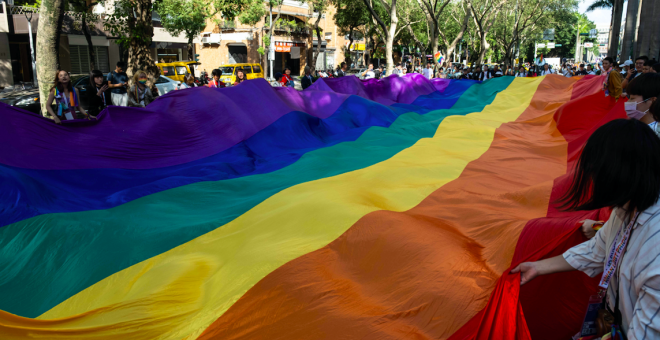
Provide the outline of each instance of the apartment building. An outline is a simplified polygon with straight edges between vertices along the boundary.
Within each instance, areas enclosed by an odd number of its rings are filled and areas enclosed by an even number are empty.
[[[263,46],[263,37],[268,34],[270,20],[269,15],[265,17],[254,26],[244,25],[237,20],[223,20],[221,14],[216,17],[207,21],[207,26],[199,42],[196,46],[196,53],[199,54],[200,69],[208,72],[224,64],[239,63],[243,62],[264,64],[267,60],[267,56],[258,53],[259,47]],[[282,72],[287,67],[291,69],[293,75],[300,75],[319,43],[315,32],[308,28],[317,20],[317,14],[311,12],[309,7],[306,3],[292,0],[285,0],[281,9],[280,18],[273,30],[273,42],[275,46],[275,59],[273,63],[273,72]],[[344,60],[344,49],[349,42],[345,37],[338,34],[338,29],[333,20],[336,9],[332,7],[322,14],[319,26],[322,30],[321,37],[321,52],[318,57],[316,65],[317,69],[323,69],[334,68]],[[273,7],[273,20],[276,16],[278,9]]]
[[[24,82],[31,82],[33,78],[30,51],[30,38],[28,26],[28,20],[31,24],[32,40],[36,49],[36,35],[39,23],[39,14],[37,9],[12,5],[12,1],[0,1],[0,88]],[[73,12],[66,12],[64,18],[60,40],[59,55],[61,68],[69,71],[73,74],[88,74],[90,64],[88,48],[88,44],[81,30],[79,16]],[[105,4],[108,10],[98,3],[93,9],[93,13],[99,15],[99,20],[90,27],[93,47],[96,55],[95,65],[97,69],[106,72],[113,70],[118,60],[127,60],[127,51],[119,46],[109,32],[104,30],[104,16],[112,11],[113,2],[108,0]],[[158,14],[154,12],[153,16],[154,34],[152,41],[151,49],[153,60],[166,62],[184,60],[188,60],[187,39],[183,36],[172,36],[163,29]]]

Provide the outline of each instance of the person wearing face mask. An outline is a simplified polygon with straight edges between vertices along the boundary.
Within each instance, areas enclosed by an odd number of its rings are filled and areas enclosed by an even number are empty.
[[[147,80],[148,80],[146,71],[137,71],[134,76],[133,79],[134,84],[133,85],[128,92],[128,106],[135,107],[145,107],[153,101],[153,97],[151,92],[146,86]]]
[[[660,97],[660,74],[654,73],[643,74],[633,79],[629,85],[627,91],[629,99],[624,105],[626,113],[629,118],[638,120],[649,125],[656,134],[660,137],[660,128],[658,122],[660,119],[660,108],[658,104],[658,97]]]
[[[602,64],[601,75],[607,75],[605,82],[603,84],[603,90],[606,96],[610,96],[615,99],[618,99],[621,95],[623,90],[622,83],[623,79],[620,73],[614,69],[614,61],[612,57],[607,57],[603,59]]]

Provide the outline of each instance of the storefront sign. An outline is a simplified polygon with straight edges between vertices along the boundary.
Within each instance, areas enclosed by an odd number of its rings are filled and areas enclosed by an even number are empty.
[[[302,43],[288,42],[277,42],[276,40],[275,45],[275,52],[291,52],[291,47],[303,47],[306,45]]]

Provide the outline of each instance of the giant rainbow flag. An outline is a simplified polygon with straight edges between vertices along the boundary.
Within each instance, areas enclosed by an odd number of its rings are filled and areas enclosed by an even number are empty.
[[[575,223],[583,218],[607,219],[607,211],[563,213],[552,203],[568,186],[571,170],[589,134],[608,120],[625,117],[622,106],[601,94],[601,77],[496,78],[482,83],[466,80],[427,79],[416,74],[362,82],[354,77],[320,80],[306,91],[272,87],[262,79],[225,89],[196,88],[161,96],[146,109],[109,107],[94,121],[75,121],[58,126],[43,118],[0,103],[0,339],[557,339],[570,337],[578,331],[589,295],[596,289],[596,282],[578,271],[539,278],[521,288],[518,275],[508,273],[518,262],[553,256],[584,240]]]

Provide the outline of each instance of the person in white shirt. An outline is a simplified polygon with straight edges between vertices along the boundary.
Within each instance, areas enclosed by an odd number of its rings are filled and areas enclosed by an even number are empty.
[[[428,79],[432,79],[433,77],[433,70],[431,66],[431,63],[428,63],[426,68],[422,70],[422,75]]]
[[[373,69],[373,65],[371,62],[368,66],[368,69],[363,72],[362,75],[365,78],[362,78],[366,80],[370,79],[374,79],[375,77],[375,73]]]
[[[527,73],[525,68],[524,66],[520,66],[519,71],[516,75],[516,77],[527,77]]]
[[[524,262],[514,268],[510,274],[521,273],[521,286],[538,276],[567,271],[579,270],[592,277],[600,276],[599,287],[603,290],[605,305],[622,332],[629,340],[660,339],[660,225],[660,176],[660,140],[646,124],[634,119],[616,119],[605,124],[595,131],[586,143],[573,176],[573,184],[568,191],[559,201],[566,210],[590,210],[608,207],[614,208],[609,219],[593,238],[570,249],[561,255],[535,262]],[[600,328],[601,333],[611,334],[611,328]]]
[[[550,67],[550,65],[546,63],[546,64],[543,65],[543,71],[541,72],[541,76],[550,75],[548,74],[553,74],[554,72]]]
[[[572,69],[571,69],[570,65],[566,64],[565,64],[563,68],[562,72],[565,77],[572,77],[573,75]]]
[[[279,72],[274,75],[275,80],[270,82],[271,86],[276,87],[282,87],[281,80],[283,76],[282,73]]]
[[[194,84],[195,79],[193,75],[191,74],[186,74],[184,77],[184,82],[180,84],[179,85],[179,89],[185,89],[197,87],[195,83]]]

